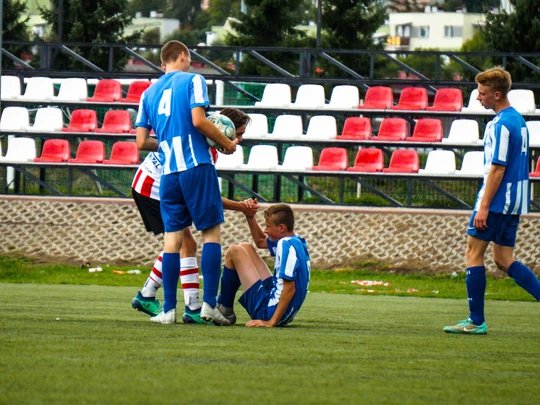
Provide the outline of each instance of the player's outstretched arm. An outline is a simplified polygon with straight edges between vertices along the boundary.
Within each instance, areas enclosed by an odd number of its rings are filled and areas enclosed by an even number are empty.
[[[257,222],[254,216],[250,217],[246,216],[251,235],[257,248],[264,249],[268,247],[266,240],[266,235],[260,226]]]
[[[295,282],[288,280],[283,280],[283,288],[276,310],[273,315],[271,319],[267,321],[259,320],[253,320],[249,321],[246,325],[248,327],[255,327],[259,326],[266,327],[275,327],[278,323],[285,313],[295,293]]]
[[[223,209],[230,210],[239,211],[243,213],[249,217],[253,217],[257,212],[259,205],[256,199],[251,199],[245,200],[240,202],[231,200],[224,197],[222,197]]]
[[[218,127],[206,118],[206,113],[204,107],[196,107],[191,110],[192,114],[192,120],[193,124],[202,134],[218,144],[225,149],[222,153],[231,154],[235,152],[238,141],[237,139],[232,141],[223,134],[218,128]]]
[[[158,143],[156,138],[150,138],[150,132],[147,128],[141,127],[137,127],[136,138],[136,143],[139,150],[151,151],[155,152],[158,151]]]

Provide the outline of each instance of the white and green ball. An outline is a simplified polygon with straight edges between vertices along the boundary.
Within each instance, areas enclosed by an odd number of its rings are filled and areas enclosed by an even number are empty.
[[[236,129],[234,124],[230,118],[224,115],[220,114],[213,114],[208,116],[208,118],[213,124],[217,126],[220,131],[227,137],[231,140],[234,140],[236,135]],[[209,138],[206,138],[208,145],[217,149],[217,150],[221,150],[222,148]]]

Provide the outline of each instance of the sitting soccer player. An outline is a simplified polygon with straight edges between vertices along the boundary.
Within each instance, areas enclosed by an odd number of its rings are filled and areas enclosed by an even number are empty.
[[[221,282],[221,293],[218,304],[218,309],[232,324],[237,321],[233,306],[236,293],[241,284],[243,293],[239,300],[240,304],[245,308],[252,319],[245,326],[263,326],[267,327],[284,326],[290,323],[298,312],[306,296],[310,277],[310,260],[306,241],[294,232],[294,213],[289,205],[283,203],[270,206],[264,211],[265,221],[264,232],[256,221],[254,215],[246,215],[251,234],[257,248],[268,248],[275,261],[273,274],[251,244],[246,243],[230,246],[225,255],[225,262]]]

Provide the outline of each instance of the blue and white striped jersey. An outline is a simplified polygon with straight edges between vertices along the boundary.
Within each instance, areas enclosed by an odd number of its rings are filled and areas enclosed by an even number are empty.
[[[275,257],[273,280],[273,288],[270,293],[270,299],[268,303],[268,307],[277,307],[283,288],[283,280],[295,281],[295,293],[282,319],[278,322],[278,326],[282,326],[286,325],[292,321],[303,303],[307,294],[310,277],[310,260],[306,240],[296,235],[292,237],[285,237],[273,242],[267,238],[267,244],[271,255]]]
[[[502,181],[491,203],[489,210],[491,212],[512,215],[521,215],[529,212],[530,199],[529,180],[529,136],[525,120],[512,106],[499,112],[492,121],[487,124],[484,135],[484,182],[478,194],[474,210],[478,211],[485,189],[487,177],[492,164],[498,164],[506,167]]]
[[[205,138],[194,126],[192,122],[191,110],[196,107],[206,107],[210,106],[205,79],[201,75],[179,71],[174,71],[164,75],[155,83],[146,90],[141,97],[136,125],[155,131],[159,145],[158,151],[163,168],[164,175],[189,169],[201,164],[212,164],[208,145]]]

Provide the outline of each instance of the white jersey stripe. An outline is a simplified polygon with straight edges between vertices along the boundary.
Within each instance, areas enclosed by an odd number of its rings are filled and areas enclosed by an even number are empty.
[[[501,125],[500,144],[499,143],[498,154],[498,160],[503,162],[507,162],[508,149],[510,132],[509,131],[504,125]]]
[[[511,213],[513,215],[517,215],[519,212],[519,208],[521,204],[522,193],[523,183],[522,181],[518,181],[516,185],[517,189],[516,190],[516,194],[515,203],[513,209]]]
[[[289,250],[287,261],[285,265],[285,270],[284,272],[286,276],[292,277],[294,273],[294,270],[297,259],[297,255],[294,246],[291,246]]]
[[[195,165],[199,165],[198,164],[195,154],[193,152],[194,148],[193,147],[193,142],[191,134],[188,136],[189,140],[190,149],[193,161]]]
[[[167,174],[171,173],[171,160],[170,162],[171,156],[171,151],[168,144],[166,140],[165,140],[160,143],[160,149],[162,150],[165,160],[162,164],[163,170],[163,174]]]
[[[182,141],[180,137],[173,137],[172,141],[172,145],[173,153],[175,157],[176,166],[176,170],[174,171],[185,171],[187,167],[186,164],[182,147]]]
[[[202,80],[200,75],[195,75],[193,79],[194,91],[194,97],[195,103],[202,103],[204,102],[204,98],[202,86]]]
[[[507,182],[506,187],[505,200],[505,204],[503,209],[503,213],[506,214],[507,214],[510,207],[511,199],[511,188],[512,184]]]

